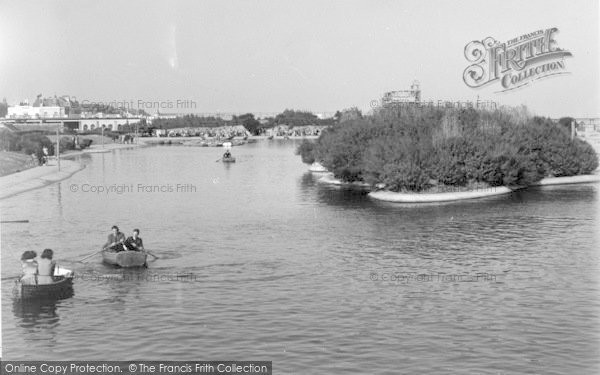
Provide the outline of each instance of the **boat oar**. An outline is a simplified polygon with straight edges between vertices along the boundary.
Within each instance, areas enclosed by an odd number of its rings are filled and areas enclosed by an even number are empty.
[[[220,158],[215,161],[216,162],[218,162],[222,160],[222,158]]]
[[[160,259],[160,258],[149,251],[147,250],[145,250],[146,253],[150,255],[156,259]]]
[[[82,262],[82,261],[91,257],[97,254],[102,252],[103,251],[105,250],[103,248],[102,250],[94,252],[94,253],[87,256],[79,260],[78,262]]]

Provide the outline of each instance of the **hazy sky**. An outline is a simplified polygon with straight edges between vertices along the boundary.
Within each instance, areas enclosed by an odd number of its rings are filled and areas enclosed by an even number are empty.
[[[577,117],[600,116],[599,0],[483,1],[305,1],[94,1],[0,1],[0,95],[11,103],[38,95],[74,95],[81,101],[125,101],[164,102],[177,107],[177,100],[196,102],[192,112],[278,112],[286,108],[329,112],[353,106],[365,110],[386,91],[408,88],[413,80],[419,80],[425,99],[464,100],[487,99],[510,105],[526,104],[534,113],[554,117],[569,115]],[[560,30],[556,37],[559,47],[569,50],[574,56],[566,59],[566,68],[571,74],[547,78],[515,91],[498,93],[499,84],[477,89],[467,88],[461,76],[469,64],[464,56],[465,44],[491,36],[503,42],[523,34],[556,26]],[[161,112],[187,112],[184,106]],[[154,105],[146,103],[148,112],[155,112]]]

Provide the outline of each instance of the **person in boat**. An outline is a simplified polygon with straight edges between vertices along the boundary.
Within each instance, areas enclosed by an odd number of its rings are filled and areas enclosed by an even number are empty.
[[[37,263],[38,263],[38,278],[37,280],[38,284],[50,284],[54,282],[53,277],[56,264],[53,260],[53,250],[49,249],[45,249],[42,253],[40,259]]]
[[[223,156],[224,159],[228,159],[232,157],[231,156],[230,150],[226,150],[226,151]]]
[[[123,251],[127,249],[124,245],[125,239],[125,235],[121,232],[120,232],[118,227],[115,225],[111,227],[112,233],[108,237],[107,243],[104,245],[103,250],[109,250],[115,252]]]
[[[124,243],[128,250],[137,251],[144,251],[143,242],[141,237],[139,237],[139,233],[140,233],[139,229],[134,229],[133,232],[132,236],[128,237],[125,241],[125,243]]]
[[[37,257],[37,253],[34,251],[26,251],[21,255],[22,271],[23,273],[20,279],[21,283],[27,285],[37,285],[38,265],[35,259]]]

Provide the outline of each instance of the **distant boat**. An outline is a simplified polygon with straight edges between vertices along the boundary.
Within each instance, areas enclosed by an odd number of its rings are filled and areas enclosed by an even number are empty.
[[[103,260],[105,263],[125,268],[134,267],[141,267],[146,265],[147,253],[143,251],[125,251],[117,252],[107,251],[103,251],[102,254]]]
[[[232,156],[228,157],[224,157],[220,160],[222,160],[222,162],[227,163],[232,163],[236,161],[236,158]]]
[[[274,138],[274,136],[272,135],[271,135],[266,138],[270,140]]]
[[[13,295],[18,299],[36,300],[59,299],[70,298],[73,294],[73,281],[74,273],[67,269],[56,267],[53,278],[54,282],[47,284],[23,284],[20,278],[15,281],[15,285],[13,289]]]

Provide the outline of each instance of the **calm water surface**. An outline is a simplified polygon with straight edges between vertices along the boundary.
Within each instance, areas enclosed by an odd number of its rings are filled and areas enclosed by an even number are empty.
[[[2,278],[18,274],[20,253],[29,249],[54,248],[58,262],[76,271],[75,297],[49,304],[21,304],[12,300],[12,281],[2,281],[2,354],[5,359],[37,359],[126,360],[130,359],[203,360],[225,359],[272,360],[276,374],[346,373],[378,374],[423,373],[496,374],[531,373],[558,374],[594,374],[600,372],[600,194],[598,184],[536,189],[491,199],[439,205],[403,206],[376,203],[359,191],[329,187],[318,183],[294,153],[294,141],[264,141],[233,149],[238,162],[232,165],[215,162],[223,149],[165,146],[83,156],[86,168],[66,181],[0,201],[2,220],[30,220],[29,224],[2,224]],[[113,223],[127,232],[140,227],[145,246],[161,258],[144,270],[120,270],[102,264],[99,255],[82,264],[75,262],[102,246]],[[82,192],[86,186],[121,186],[122,194]],[[171,191],[155,192],[138,191],[138,184],[158,186]],[[177,183],[193,191],[177,192]]]

